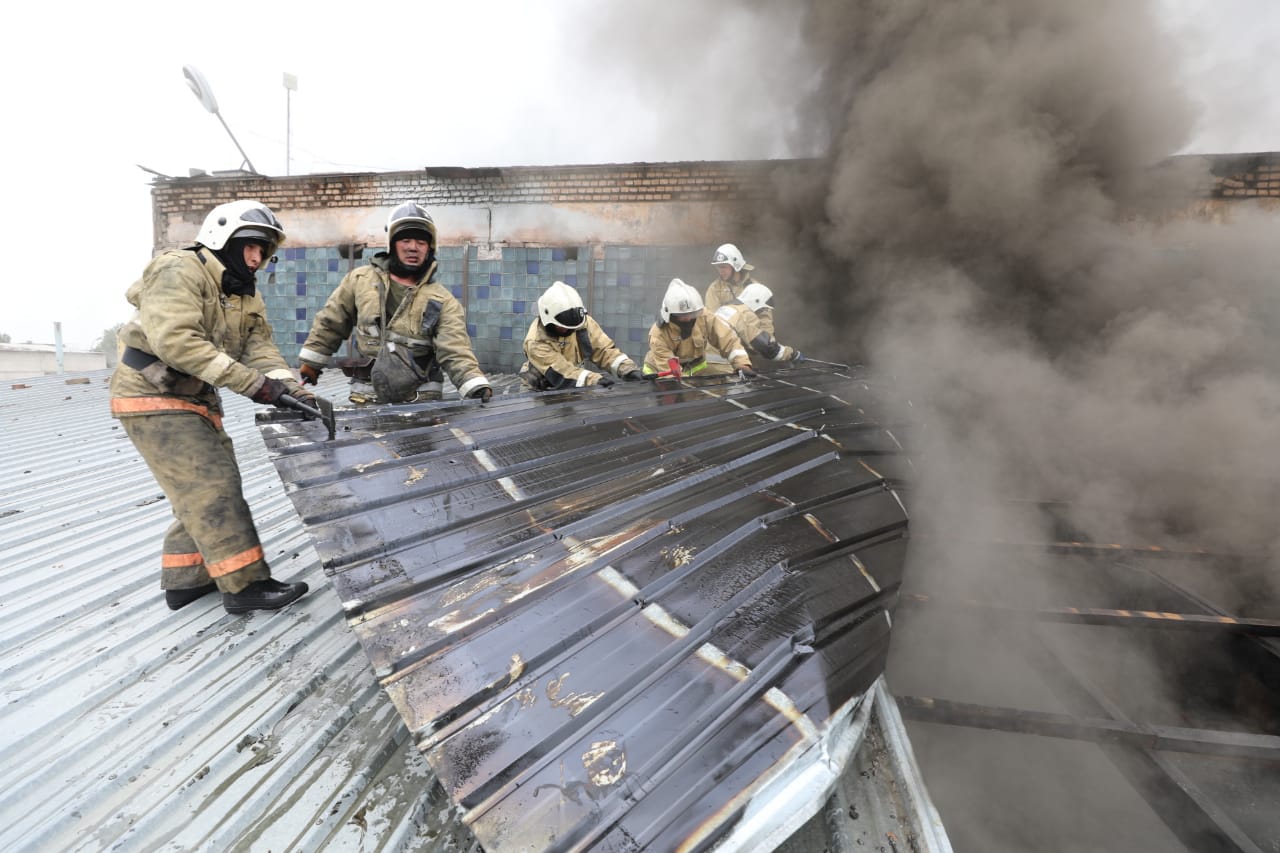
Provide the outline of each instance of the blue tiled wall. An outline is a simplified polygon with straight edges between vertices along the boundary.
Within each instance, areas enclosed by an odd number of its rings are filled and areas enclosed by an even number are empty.
[[[367,264],[367,260],[350,261],[340,258],[337,247],[290,248],[282,247],[277,254],[275,262],[267,264],[258,274],[258,287],[267,307],[274,338],[283,355],[291,365],[296,365],[298,353],[309,332],[313,318],[353,265]]]
[[[536,317],[536,299],[557,279],[577,288],[593,316],[623,351],[638,362],[646,354],[648,329],[656,319],[660,301],[670,279],[678,276],[702,291],[714,275],[703,248],[605,246],[603,258],[593,259],[592,246],[556,248],[509,247],[502,250],[501,260],[478,260],[473,248],[466,259],[463,247],[442,247],[438,253],[438,280],[466,305],[468,328],[476,354],[486,372],[511,373],[523,362],[523,340],[531,321]],[[275,339],[286,359],[293,365],[317,312],[350,269],[367,263],[379,248],[367,248],[362,259],[341,259],[336,247],[283,248],[276,261],[259,273],[259,286],[267,305]],[[463,293],[463,263],[468,264],[467,293]]]

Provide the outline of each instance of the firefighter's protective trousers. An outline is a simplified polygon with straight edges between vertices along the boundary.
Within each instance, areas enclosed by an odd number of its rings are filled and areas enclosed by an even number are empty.
[[[238,593],[253,582],[271,577],[248,504],[243,497],[241,477],[230,437],[213,418],[195,411],[176,411],[120,417],[121,425],[145,461],[170,504],[175,519],[164,537],[160,586],[169,590],[202,586],[213,580],[221,592]]]

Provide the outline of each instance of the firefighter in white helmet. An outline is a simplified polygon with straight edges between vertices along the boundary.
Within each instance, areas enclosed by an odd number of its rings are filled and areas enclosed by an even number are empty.
[[[696,375],[707,371],[706,355],[709,349],[722,355],[734,371],[744,378],[756,377],[747,352],[730,326],[723,320],[704,310],[703,300],[693,287],[677,278],[671,281],[662,302],[660,311],[661,319],[650,328],[649,349],[645,357],[643,371],[648,378],[668,371],[677,377]]]
[[[332,356],[354,330],[357,356],[338,363],[351,379],[349,397],[354,404],[410,402],[441,399],[444,368],[462,398],[490,399],[493,391],[473,352],[461,303],[436,279],[437,228],[424,206],[411,201],[394,208],[387,220],[388,251],[376,253],[369,265],[356,268],[348,273],[315,317],[310,333],[299,354],[302,381],[315,383]]]
[[[223,428],[219,390],[224,388],[260,403],[287,407],[289,396],[314,407],[315,397],[299,384],[272,338],[265,303],[256,290],[256,274],[284,239],[284,229],[269,208],[257,201],[243,200],[218,205],[207,215],[192,246],[164,252],[154,258],[126,295],[137,311],[117,335],[124,348],[110,384],[112,412],[152,472],[170,504],[174,518],[163,540],[160,583],[169,609],[179,609],[214,591],[221,591],[223,606],[231,613],[282,608],[307,593],[307,583],[282,583],[272,577],[242,486],[232,442]]]
[[[629,381],[638,381],[644,378],[636,363],[623,352],[587,312],[580,296],[574,288],[557,280],[537,300],[538,317],[531,322],[523,346],[527,359],[519,371],[526,388],[539,391],[598,385],[607,388],[614,383],[614,377]]]
[[[740,250],[734,244],[726,243],[716,249],[711,262],[717,269],[718,278],[706,287],[705,305],[708,311],[714,312],[722,305],[736,300],[746,286],[754,282],[752,275],[755,266],[747,263]],[[774,332],[772,311],[760,315],[761,326],[772,335]]]
[[[732,327],[748,351],[760,354],[765,358],[777,361],[801,362],[805,358],[800,351],[789,346],[782,345],[765,329],[760,321],[760,315],[772,309],[772,292],[767,286],[754,281],[745,287],[736,299],[719,307],[715,313]]]

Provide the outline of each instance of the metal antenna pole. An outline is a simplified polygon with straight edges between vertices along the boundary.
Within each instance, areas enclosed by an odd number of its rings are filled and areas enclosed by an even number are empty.
[[[286,175],[291,174],[291,93],[296,90],[298,85],[298,80],[297,76],[286,72],[283,76],[283,83],[286,89]]]
[[[214,112],[232,139],[243,158],[243,164],[247,164],[250,172],[257,174],[257,171],[227,124],[219,112]]]
[[[184,76],[189,87],[206,110],[217,117],[243,157],[242,165],[247,165],[251,173],[258,174],[252,163],[220,113],[217,103],[211,88],[201,73],[194,66],[186,65],[183,69]]]

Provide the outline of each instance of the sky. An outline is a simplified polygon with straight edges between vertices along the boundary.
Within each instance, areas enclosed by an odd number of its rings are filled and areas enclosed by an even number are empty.
[[[150,2],[77,8],[37,3],[0,35],[0,102],[9,127],[4,232],[22,247],[10,257],[19,272],[6,283],[0,330],[16,342],[52,343],[57,321],[67,347],[86,348],[131,313],[123,295],[152,254],[149,169],[169,176],[239,168],[243,158],[215,115],[205,111],[185,83],[182,67],[194,65],[209,82],[227,124],[257,171],[266,175],[418,169],[427,166],[496,166],[773,157],[814,154],[784,132],[733,133],[720,118],[753,108],[748,92],[778,79],[770,70],[799,48],[785,20],[778,23],[775,44],[736,52],[746,60],[720,61],[751,12],[749,0],[713,34],[682,19],[681,2],[645,6],[644,22],[634,31],[593,29],[607,5],[576,0],[477,0],[464,4],[394,2],[350,7],[322,2],[276,2],[210,19],[207,4]],[[1280,6],[1272,0],[1159,0],[1163,22],[1184,47],[1183,82],[1202,112],[1184,152],[1280,151],[1280,57],[1272,46],[1280,30]],[[611,38],[629,60],[610,64]],[[284,74],[296,75],[299,89],[287,95]],[[636,53],[652,54],[652,77]],[[713,102],[682,102],[681,91]],[[673,89],[668,82],[682,76],[690,84]]]

